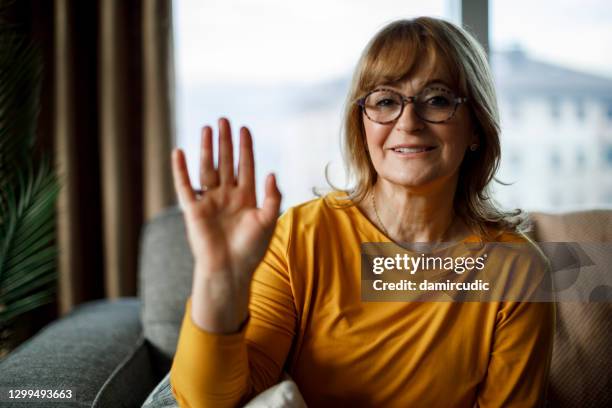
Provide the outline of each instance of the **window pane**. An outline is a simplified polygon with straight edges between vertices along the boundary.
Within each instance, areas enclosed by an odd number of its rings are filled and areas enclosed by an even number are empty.
[[[530,210],[564,210],[612,205],[612,169],[609,151],[612,144],[612,119],[610,113],[612,100],[612,2],[600,0],[585,0],[541,1],[521,0],[509,1],[491,0],[491,16],[492,66],[496,79],[502,119],[502,163],[499,176],[501,181],[516,183],[510,186],[495,185],[496,196],[505,206],[520,207]]]
[[[330,179],[337,185],[345,187],[343,165],[339,151],[342,110],[352,71],[363,48],[376,31],[390,20],[420,15],[447,16],[451,1],[408,2],[404,0],[380,0],[375,3],[361,0],[290,2],[277,0],[205,2],[198,0],[179,0],[175,3],[175,27],[177,67],[177,145],[185,149],[193,184],[197,187],[199,134],[201,125],[213,123],[215,130],[217,117],[224,116],[230,118],[236,135],[239,126],[248,125],[254,137],[258,195],[261,203],[264,177],[270,171],[275,171],[284,196],[282,209],[313,198],[312,187],[327,187],[324,176],[325,165],[330,162]]]

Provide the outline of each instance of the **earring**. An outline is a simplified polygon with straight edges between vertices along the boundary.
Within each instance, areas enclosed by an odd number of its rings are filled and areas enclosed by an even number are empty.
[[[476,151],[478,149],[479,145],[476,143],[470,145],[470,150],[472,151]]]

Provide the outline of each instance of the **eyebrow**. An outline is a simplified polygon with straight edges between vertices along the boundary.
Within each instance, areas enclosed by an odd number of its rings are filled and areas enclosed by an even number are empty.
[[[430,80],[426,83],[422,85],[420,90],[432,84],[440,84],[446,86],[450,91],[454,88],[448,84],[445,80],[439,78],[435,78]],[[398,84],[405,81],[396,81],[388,83],[384,84],[379,85],[381,86],[386,86],[394,88],[399,88]]]

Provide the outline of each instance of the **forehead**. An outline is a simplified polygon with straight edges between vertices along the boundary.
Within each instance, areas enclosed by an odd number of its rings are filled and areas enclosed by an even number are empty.
[[[430,84],[440,84],[445,86],[450,89],[454,89],[453,79],[450,74],[447,64],[443,59],[438,57],[435,53],[431,53],[417,63],[412,69],[400,78],[391,80],[383,78],[380,85],[389,86],[395,88],[417,92]]]

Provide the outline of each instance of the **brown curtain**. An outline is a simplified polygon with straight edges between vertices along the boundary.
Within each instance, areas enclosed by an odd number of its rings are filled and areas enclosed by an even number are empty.
[[[59,312],[63,315],[78,304],[91,299],[137,296],[137,261],[140,231],[144,223],[161,210],[173,203],[169,156],[173,141],[172,31],[171,0],[103,0],[97,1],[55,0],[54,8],[53,67],[54,90],[52,124],[55,162],[64,186],[58,204],[58,242],[61,252],[59,262]]]

